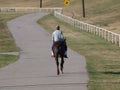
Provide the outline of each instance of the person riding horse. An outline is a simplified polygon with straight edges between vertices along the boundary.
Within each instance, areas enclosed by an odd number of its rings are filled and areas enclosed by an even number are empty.
[[[60,31],[60,26],[58,26],[60,25],[56,26],[56,30],[52,33],[52,42],[53,40],[52,49],[52,55],[54,58],[53,48],[56,42],[59,42],[64,43],[65,52],[64,55],[65,58],[69,58],[67,56],[67,47],[65,39],[61,30]]]

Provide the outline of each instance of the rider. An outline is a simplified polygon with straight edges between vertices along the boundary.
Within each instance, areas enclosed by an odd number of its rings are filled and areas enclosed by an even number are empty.
[[[58,26],[60,25],[56,26],[56,30],[52,33],[52,39],[53,43],[52,48],[52,56],[54,56],[53,49],[54,43],[58,41],[64,41],[65,39],[61,30],[60,31],[60,26]],[[67,55],[67,46],[65,42],[65,52],[64,57],[67,58],[68,58]]]

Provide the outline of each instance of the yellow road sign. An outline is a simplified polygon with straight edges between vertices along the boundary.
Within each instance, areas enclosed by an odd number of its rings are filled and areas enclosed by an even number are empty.
[[[64,0],[64,4],[65,6],[69,6],[70,4],[70,0]]]

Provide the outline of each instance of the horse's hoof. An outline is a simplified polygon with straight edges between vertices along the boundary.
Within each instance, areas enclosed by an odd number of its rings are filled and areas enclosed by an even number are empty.
[[[58,71],[57,74],[58,75],[61,73]]]

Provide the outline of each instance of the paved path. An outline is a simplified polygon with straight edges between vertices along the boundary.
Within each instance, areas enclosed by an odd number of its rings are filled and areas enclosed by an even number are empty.
[[[59,76],[56,75],[56,66],[55,62],[53,58],[52,59],[50,54],[51,44],[51,35],[47,32],[41,27],[36,23],[37,20],[47,14],[43,13],[33,13],[35,14],[30,14],[20,17],[9,22],[8,23],[8,27],[12,33],[17,45],[21,48],[20,57],[19,61],[15,62],[15,63],[1,69],[0,70],[0,90],[87,90],[88,76],[86,69],[86,62],[84,57],[79,55],[75,52],[69,49],[68,51],[69,59],[66,59],[64,67],[64,74]]]

